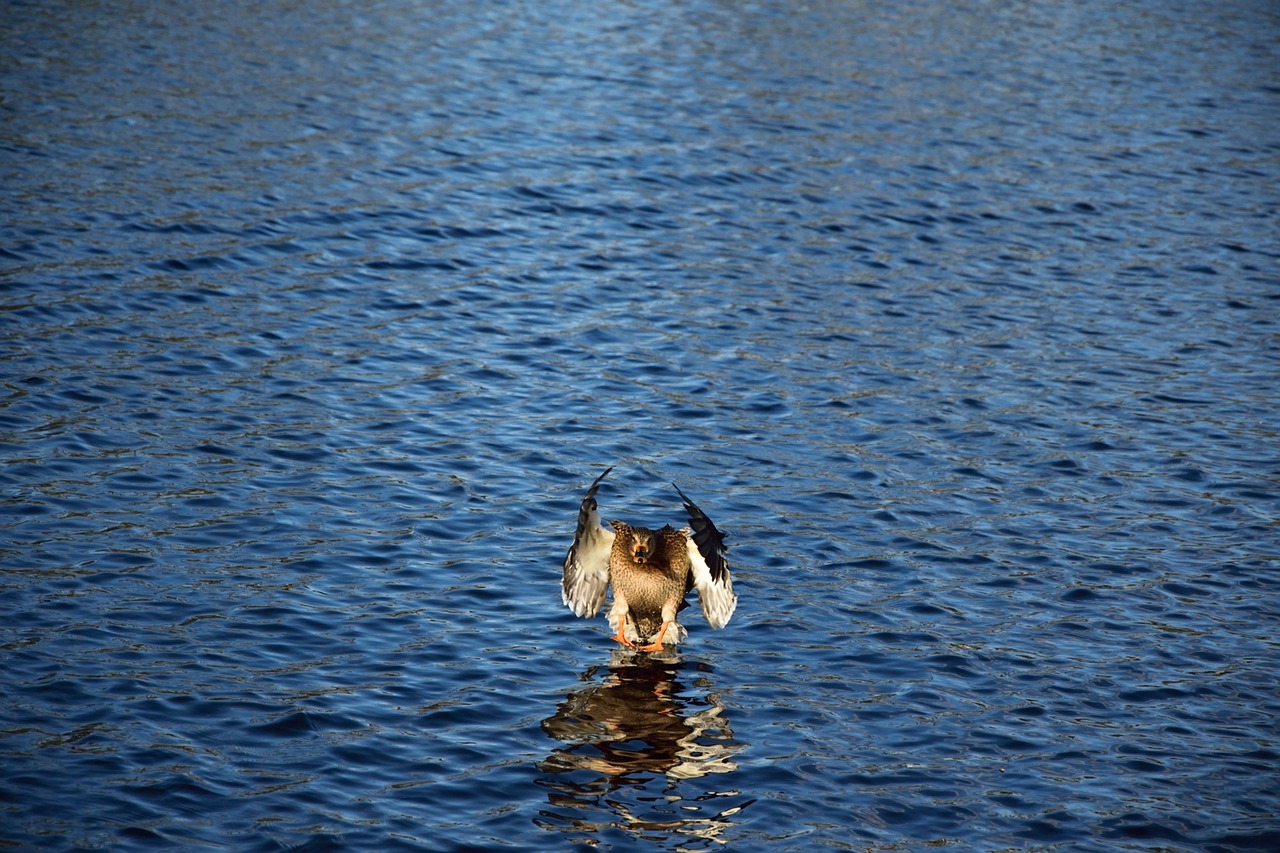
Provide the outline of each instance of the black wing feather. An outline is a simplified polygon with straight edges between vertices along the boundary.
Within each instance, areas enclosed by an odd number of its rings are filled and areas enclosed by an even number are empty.
[[[683,501],[684,508],[689,517],[693,540],[706,562],[713,581],[720,583],[729,572],[725,556],[728,547],[724,541],[725,535],[718,530],[713,523],[683,492],[676,484],[672,484]]]

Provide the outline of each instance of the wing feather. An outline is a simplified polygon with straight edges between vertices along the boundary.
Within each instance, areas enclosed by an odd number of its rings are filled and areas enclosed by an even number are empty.
[[[736,608],[737,598],[732,586],[732,580],[726,556],[727,546],[724,542],[724,536],[704,513],[673,483],[684,503],[684,507],[689,517],[691,531],[687,539],[691,568],[692,585],[697,591],[704,616],[714,629],[724,627]]]
[[[598,612],[603,603],[609,583],[609,557],[615,533],[601,525],[595,497],[599,484],[613,468],[609,467],[593,482],[580,506],[574,541],[567,554],[563,564],[562,601],[578,616],[590,616]]]

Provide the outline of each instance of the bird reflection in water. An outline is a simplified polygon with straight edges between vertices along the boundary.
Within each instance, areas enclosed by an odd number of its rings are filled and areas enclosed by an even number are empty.
[[[732,756],[744,746],[735,742],[722,705],[714,693],[687,694],[679,676],[694,671],[675,651],[647,654],[618,649],[602,676],[598,667],[589,668],[581,678],[587,685],[571,692],[541,728],[562,743],[540,764],[541,784],[548,788],[548,808],[542,809],[537,823],[547,830],[603,834],[618,830],[651,840],[672,840],[674,836],[687,838],[681,849],[698,839],[715,840],[730,826],[732,817],[751,803],[724,783],[738,767]]]

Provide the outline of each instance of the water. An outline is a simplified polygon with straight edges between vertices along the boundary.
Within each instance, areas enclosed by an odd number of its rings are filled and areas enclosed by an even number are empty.
[[[1240,851],[1280,847],[1277,785],[1278,333],[1280,22],[1270,4],[771,3],[333,3],[302,4],[8,3],[0,30],[0,334],[2,338],[0,837],[10,849],[570,849]],[[693,609],[680,650],[646,657],[616,651],[603,618],[578,620],[559,602],[559,568],[585,487],[608,465],[618,466],[599,495],[606,518],[681,523],[673,479],[728,533],[740,607],[725,631],[711,631]]]

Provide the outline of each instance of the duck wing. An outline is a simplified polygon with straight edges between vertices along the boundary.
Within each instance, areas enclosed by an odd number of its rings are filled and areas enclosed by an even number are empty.
[[[737,599],[732,586],[732,580],[726,556],[727,547],[724,542],[724,536],[707,516],[673,483],[674,487],[684,502],[684,508],[690,520],[690,532],[687,538],[687,544],[691,565],[691,585],[697,591],[704,616],[712,627],[721,628],[728,622],[736,607]]]
[[[598,612],[604,600],[609,582],[609,558],[615,533],[601,525],[595,496],[600,483],[611,470],[611,466],[593,482],[580,505],[574,541],[563,563],[562,600],[577,616],[590,616]]]

